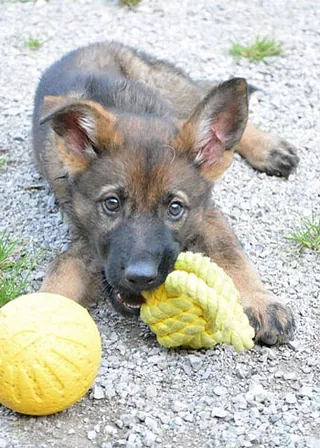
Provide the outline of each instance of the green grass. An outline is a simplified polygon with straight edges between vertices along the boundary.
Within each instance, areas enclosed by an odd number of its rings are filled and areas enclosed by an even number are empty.
[[[6,165],[7,163],[7,159],[5,158],[0,158],[0,169]]]
[[[43,44],[38,39],[31,37],[29,37],[25,42],[25,46],[29,48],[29,49],[34,51],[40,49]]]
[[[309,249],[313,251],[320,251],[320,218],[313,217],[309,218],[305,217],[300,217],[301,222],[299,228],[293,230],[290,235],[285,238],[288,240],[297,243],[300,251],[305,248]]]
[[[250,46],[245,46],[234,42],[229,52],[229,54],[237,58],[243,57],[248,58],[251,62],[255,62],[262,61],[265,57],[276,56],[280,55],[282,51],[281,44],[267,37],[261,38],[257,37],[254,43]]]
[[[12,240],[7,233],[0,233],[0,307],[4,305],[11,300],[26,292],[29,278],[29,270],[35,266],[35,260],[30,260],[26,254],[21,253],[21,249],[19,250],[17,242]]]
[[[125,6],[131,7],[131,8],[136,6],[142,1],[140,0],[119,0],[119,4]]]

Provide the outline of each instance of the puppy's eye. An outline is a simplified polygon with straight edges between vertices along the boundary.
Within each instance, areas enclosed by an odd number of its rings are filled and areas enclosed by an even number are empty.
[[[120,210],[120,201],[118,197],[116,196],[108,196],[103,202],[103,207],[104,211],[108,214],[114,214],[119,212]]]
[[[173,201],[169,204],[168,209],[168,214],[170,219],[175,220],[179,220],[182,216],[184,212],[185,211],[184,206],[180,201]]]

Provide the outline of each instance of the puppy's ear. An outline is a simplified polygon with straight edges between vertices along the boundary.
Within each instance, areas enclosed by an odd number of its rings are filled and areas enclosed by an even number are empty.
[[[196,108],[189,119],[183,125],[180,134],[173,143],[179,152],[186,153],[191,160],[200,167],[202,172],[208,179],[213,180],[221,175],[232,162],[233,154],[232,150],[241,138],[247,122],[248,114],[248,101],[247,84],[245,80],[241,78],[233,78],[212,89],[200,104]]]
[[[61,97],[47,96],[44,100],[42,117],[40,120],[40,125],[49,122],[57,137],[56,145],[59,156],[67,170],[72,174],[79,172],[85,169],[93,159],[95,159],[102,151],[112,151],[123,142],[120,134],[116,129],[116,117],[107,111],[100,105],[92,101],[78,100],[72,100]]]

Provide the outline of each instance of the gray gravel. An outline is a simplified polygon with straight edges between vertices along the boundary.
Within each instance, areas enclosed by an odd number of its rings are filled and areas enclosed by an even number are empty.
[[[314,0],[243,1],[229,0],[146,0],[134,11],[120,8],[110,2],[82,0],[74,1],[40,0],[35,3],[0,1],[1,56],[0,85],[0,155],[8,159],[7,165],[0,170],[0,228],[9,229],[31,255],[44,248],[43,263],[33,275],[33,289],[37,290],[48,260],[68,243],[67,228],[46,189],[24,189],[42,183],[31,163],[29,135],[33,93],[41,71],[66,51],[80,45],[104,39],[117,39],[166,58],[187,69],[193,76],[224,80],[233,75],[244,76],[263,90],[252,97],[251,106],[254,123],[280,134],[300,148],[300,166],[296,174],[286,181],[256,173],[238,158],[216,189],[219,202],[229,218],[249,255],[271,291],[290,303],[297,320],[296,338],[290,346],[269,349],[258,347],[247,353],[235,354],[229,346],[207,351],[169,351],[159,346],[143,324],[117,316],[107,303],[91,309],[103,338],[103,362],[93,390],[82,400],[62,414],[40,418],[20,416],[0,407],[0,448],[77,447],[126,448],[151,447],[273,447],[319,448],[320,444],[320,393],[319,316],[320,266],[318,256],[308,250],[299,255],[293,243],[284,238],[297,222],[297,214],[320,216],[319,89],[319,10]],[[283,42],[284,56],[268,59],[266,63],[251,64],[245,60],[237,64],[226,52],[232,41],[251,42],[258,35],[270,35]],[[28,50],[23,44],[29,35],[45,42],[39,51]]]

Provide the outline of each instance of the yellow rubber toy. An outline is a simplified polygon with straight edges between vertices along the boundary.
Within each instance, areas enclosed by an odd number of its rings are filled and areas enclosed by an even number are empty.
[[[219,267],[208,258],[188,251],[179,255],[173,272],[169,274],[164,284],[155,290],[142,293],[146,301],[141,308],[141,318],[151,329],[156,335],[159,343],[164,346],[170,348],[179,346],[196,349],[203,348],[210,348],[219,343],[231,344],[239,352],[253,347],[254,330],[250,325],[247,317],[240,303],[240,295],[230,277]]]
[[[74,301],[58,295],[45,293],[36,293],[19,297],[0,309],[0,403],[17,412],[29,415],[48,415],[64,410],[84,396],[95,379],[101,360],[101,343],[98,329],[86,310]]]

